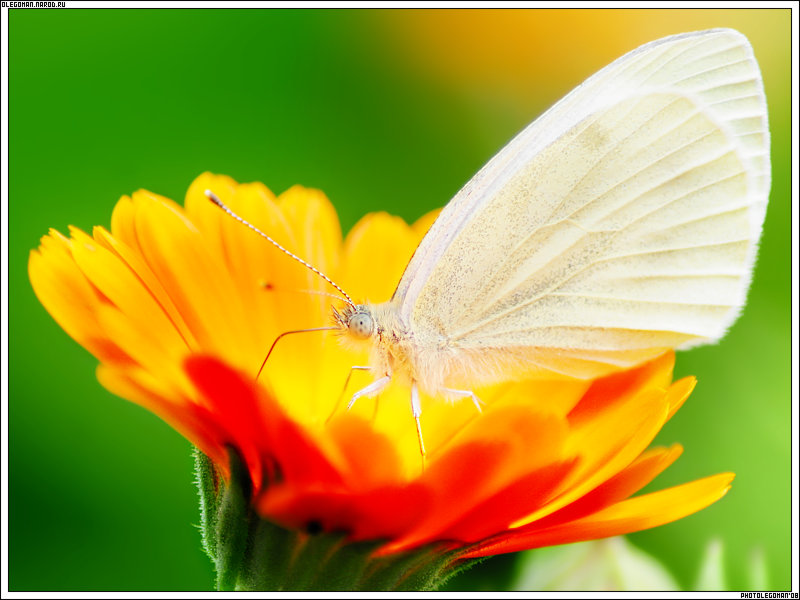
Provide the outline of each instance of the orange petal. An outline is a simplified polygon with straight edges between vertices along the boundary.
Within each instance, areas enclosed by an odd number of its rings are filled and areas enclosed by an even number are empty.
[[[590,421],[584,421],[583,426],[573,430],[569,440],[581,459],[581,463],[564,483],[563,489],[555,499],[514,524],[518,526],[538,520],[571,503],[603,483],[624,469],[640,455],[660,430],[666,418],[667,408],[663,392],[658,389],[649,389],[631,398],[625,403],[608,408]]]
[[[556,488],[575,466],[575,461],[566,461],[561,463],[554,463],[527,473],[516,479],[506,487],[484,500],[475,504],[462,518],[437,534],[438,539],[456,540],[460,542],[474,542],[499,532],[507,530],[514,521],[521,518],[530,511],[530,507],[546,503]]]
[[[420,521],[382,549],[381,553],[392,553],[422,544],[427,540],[436,538],[437,534],[471,509],[477,498],[484,497],[482,487],[476,483],[491,482],[494,470],[501,466],[509,446],[498,440],[490,442],[463,444],[457,446],[426,469],[423,479],[428,481],[425,486],[432,494],[431,506]]]
[[[627,402],[641,390],[657,388],[665,390],[669,387],[675,358],[674,353],[670,351],[636,369],[628,370],[601,378],[595,381],[582,400],[569,414],[570,422],[576,426],[601,414],[612,406]]]
[[[460,558],[470,558],[601,538],[629,533],[666,524],[698,511],[721,498],[728,490],[734,475],[730,473],[723,473],[671,488],[624,501],[572,523],[534,531],[524,528],[501,535],[477,545]]]
[[[130,324],[131,328],[139,332],[138,341],[146,343],[146,352],[158,352],[160,361],[172,356],[182,355],[188,349],[183,339],[161,307],[140,280],[118,256],[109,251],[101,244],[78,229],[72,228],[72,254],[78,266],[90,281],[118,310]],[[109,335],[109,338],[116,341],[131,355],[130,340],[117,335]]]
[[[181,209],[157,196],[144,192],[137,192],[133,198],[136,205],[136,233],[147,263],[162,284],[200,345],[205,351],[228,357],[234,364],[257,371],[261,350],[254,347],[240,298],[235,294],[235,288],[221,258],[213,253],[196,227],[183,213]]]
[[[433,491],[433,504],[428,515],[401,538],[388,546],[386,550],[392,552],[438,538],[442,532],[453,528],[467,536],[470,529],[468,515],[478,506],[499,496],[505,501],[520,499],[521,490],[526,490],[534,497],[544,496],[561,479],[559,467],[552,474],[548,469],[554,464],[561,465],[561,454],[567,432],[562,421],[537,414],[519,407],[509,407],[487,413],[466,428],[444,454],[431,463],[419,481]],[[530,501],[522,506],[515,504],[507,509],[522,514],[537,502]],[[541,471],[540,488],[534,489],[538,482],[526,478],[529,473]],[[456,525],[463,520],[466,524],[460,530]],[[520,488],[513,487],[520,480]]]
[[[398,454],[390,439],[377,433],[366,420],[347,413],[339,415],[333,418],[326,429],[344,459],[342,469],[350,489],[357,490],[361,488],[380,487],[392,484],[398,485],[403,483]]]
[[[659,474],[676,460],[682,452],[682,447],[677,444],[669,448],[655,448],[647,451],[640,456],[630,465],[618,474],[611,478],[571,504],[535,522],[535,528],[542,528],[575,520],[589,514],[626,499],[649,483]]]
[[[135,217],[136,209],[132,200],[129,196],[122,196],[113,209],[111,221],[111,235],[141,255],[141,251],[135,229]]]
[[[101,360],[117,363],[128,363],[132,360],[114,341],[105,337],[98,327],[96,312],[107,300],[89,281],[75,262],[71,252],[72,242],[53,229],[50,234],[42,238],[40,248],[30,253],[28,268],[30,280],[36,296],[61,327],[74,339]]]
[[[688,376],[672,384],[669,389],[667,395],[667,401],[669,405],[669,410],[667,420],[671,419],[680,408],[695,388],[697,382],[696,378],[692,376]]]
[[[96,241],[104,246],[126,264],[129,269],[141,280],[141,284],[146,288],[167,316],[169,320],[181,337],[189,350],[198,351],[200,347],[169,296],[150,268],[146,264],[140,254],[123,242],[117,239],[102,227],[94,227],[93,236]]]

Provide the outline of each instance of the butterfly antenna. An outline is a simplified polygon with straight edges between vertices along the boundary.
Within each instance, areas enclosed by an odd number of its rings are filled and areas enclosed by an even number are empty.
[[[230,216],[263,237],[277,248],[318,275],[341,293],[351,307],[355,307],[354,303],[347,293],[327,276],[316,268],[305,261],[285,248],[269,236],[235,213],[228,207],[210,190],[205,190],[205,195],[215,204]]]

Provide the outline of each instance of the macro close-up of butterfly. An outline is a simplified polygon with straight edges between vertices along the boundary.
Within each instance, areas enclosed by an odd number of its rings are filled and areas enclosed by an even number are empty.
[[[334,316],[339,329],[355,340],[368,340],[372,345],[370,365],[354,367],[371,370],[375,380],[350,398],[377,394],[395,378],[409,385],[421,452],[424,456],[419,389],[433,396],[471,398],[480,411],[480,401],[471,387],[515,377],[564,377],[590,379],[637,365],[672,348],[683,349],[720,340],[745,303],[770,189],[769,129],[761,74],[747,39],[734,30],[719,29],[671,36],[637,48],[592,76],[519,134],[471,179],[443,210],[417,248],[391,300],[381,305],[356,304],[340,287],[318,272],[342,294],[347,306]],[[209,199],[243,222],[209,191]],[[308,265],[259,231],[285,253]]]
[[[10,16],[9,238],[12,374],[9,380],[9,566],[13,590],[423,591],[778,590],[790,579],[790,530],[789,273],[791,182],[790,11],[763,9],[634,9],[228,10],[7,11]],[[42,149],[59,158],[43,168]]]

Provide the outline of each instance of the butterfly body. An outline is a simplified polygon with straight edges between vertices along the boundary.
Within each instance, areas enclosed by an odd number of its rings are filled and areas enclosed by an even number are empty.
[[[466,367],[464,357],[442,333],[412,323],[402,322],[396,306],[392,301],[380,304],[363,304],[345,307],[341,312],[334,310],[334,321],[346,341],[354,344],[368,343],[370,352],[369,366],[375,377],[390,376],[393,382],[409,385],[416,382],[423,391],[432,395],[440,394],[445,389],[467,378],[456,375]]]
[[[555,353],[551,348],[494,346],[488,344],[464,347],[440,331],[415,323],[405,323],[400,320],[398,306],[392,301],[381,304],[362,304],[334,312],[334,321],[348,343],[369,345],[369,368],[376,379],[388,376],[393,383],[407,386],[414,385],[429,396],[456,399],[468,396],[475,388],[508,380],[538,377],[551,379],[568,378],[585,378],[598,375],[597,365],[584,374],[576,364],[569,375],[540,367],[536,356]],[[642,349],[637,355],[637,363],[653,358],[669,349],[664,347]],[[620,369],[620,365],[608,364],[599,372],[604,374]],[[574,350],[563,348],[555,352],[565,358]],[[364,326],[365,317],[370,324],[369,329]]]

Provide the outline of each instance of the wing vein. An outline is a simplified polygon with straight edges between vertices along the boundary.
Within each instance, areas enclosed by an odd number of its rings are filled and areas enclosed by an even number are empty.
[[[760,94],[755,93],[753,94],[745,94],[711,102],[706,103],[706,106],[715,106],[726,103],[747,98],[759,98]]]
[[[721,244],[716,243],[670,248],[663,248],[655,250],[602,257],[588,263],[552,285],[529,300],[507,309],[473,324],[469,328],[460,330],[454,333],[452,339],[461,339],[466,335],[484,326],[521,310],[547,296],[551,295],[553,290],[558,288],[581,273],[599,263],[608,262],[622,258],[628,258],[639,256],[655,255],[670,252],[707,248],[718,248],[725,245],[731,245],[750,241],[746,239],[741,239]]]
[[[710,90],[714,90],[725,87],[731,86],[735,86],[751,82],[756,83],[757,79],[753,77],[745,77],[747,78],[729,80],[724,82],[717,82],[705,87],[694,89],[693,93],[699,94]]]
[[[685,149],[695,143],[715,133],[716,132],[712,131],[703,134],[666,154],[662,156],[657,160],[645,166],[631,174],[626,178],[616,183],[601,194],[589,200],[570,214],[567,218],[572,218],[576,213],[581,211],[608,194],[626,184],[639,175],[666,159]],[[698,169],[719,159],[732,151],[732,149],[727,149],[716,156],[715,156],[703,162],[698,163],[686,168],[676,175],[646,190],[619,207],[604,216],[605,218],[616,213],[625,208],[643,196],[685,174],[691,171]]]
[[[726,177],[721,178],[687,191],[681,195],[677,196],[630,221],[625,225],[628,227],[637,223],[665,208],[696,193],[720,184],[726,181],[735,179],[746,172],[741,170]],[[610,213],[605,216],[610,216],[615,214],[625,208],[645,194],[648,194],[670,183],[675,179],[691,171],[701,167],[709,163],[704,163],[688,170],[651,188]]]
[[[664,68],[674,62],[688,53],[697,49],[696,45],[692,44],[683,49],[679,52],[670,58],[662,65],[660,70],[656,70],[649,76],[641,82],[645,83],[662,72]],[[703,59],[706,59],[712,56],[726,52],[738,46],[738,44],[734,44],[720,49],[716,49],[710,52],[692,58],[692,62],[696,62]]]
[[[570,293],[568,292],[551,292],[548,296],[594,299],[611,300],[627,303],[636,303],[652,305],[663,305],[694,306],[711,307],[728,308],[736,305],[733,304],[719,303],[691,302],[683,302],[671,300],[652,300],[600,294]]]
[[[660,232],[666,231],[690,224],[694,223],[698,223],[704,220],[727,214],[732,214],[741,210],[750,208],[754,205],[745,203],[738,206],[702,215],[698,217],[672,223],[664,227],[652,230]]]
[[[744,58],[736,61],[733,61],[715,66],[704,70],[695,72],[690,75],[681,78],[673,81],[671,85],[675,85],[701,75],[705,75],[726,68],[744,63],[749,63],[752,61],[748,58]]]
[[[636,133],[658,115],[681,98],[676,98],[660,109],[644,122],[622,139],[616,144],[610,147],[594,162],[586,173],[568,190],[563,195],[562,199],[550,212],[545,222],[550,222],[551,219],[564,204],[569,196],[596,168],[605,158],[623,142]],[[678,128],[698,113],[691,114],[683,121],[675,126],[673,129]],[[625,115],[629,115],[643,100],[632,107]],[[584,130],[597,120],[596,119],[587,124]],[[665,132],[665,135],[670,132]]]
[[[686,198],[691,195],[708,187],[716,185],[729,179],[735,178],[744,171],[741,171],[736,174],[723,178],[702,186],[697,187],[684,193],[657,207],[627,224],[629,226],[638,222],[675,202]],[[568,277],[556,283],[554,287],[547,288],[549,290],[556,289],[571,279],[604,259],[597,259],[597,260],[582,266]],[[520,288],[516,286],[494,298],[492,303],[496,304],[514,293]],[[572,243],[564,248],[561,252],[571,249],[583,239],[582,237],[577,239]],[[555,257],[540,266],[540,270],[548,265],[559,257]],[[669,180],[652,188],[644,193],[648,193],[669,182]],[[547,225],[552,226],[568,221],[567,218]],[[500,265],[504,264],[508,259],[509,254]],[[658,231],[671,229],[671,226]],[[728,211],[722,211],[721,214]]]

